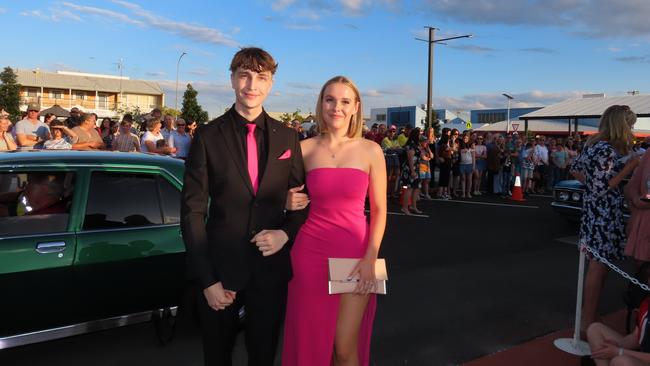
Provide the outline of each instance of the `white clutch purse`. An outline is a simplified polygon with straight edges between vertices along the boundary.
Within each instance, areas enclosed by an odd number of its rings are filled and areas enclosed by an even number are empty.
[[[360,259],[356,258],[328,258],[329,280],[329,294],[353,293],[354,292],[358,282],[358,278],[347,279],[349,275]],[[387,274],[385,259],[377,259],[375,265],[376,284],[372,292],[378,294],[387,294],[386,283],[388,279]]]

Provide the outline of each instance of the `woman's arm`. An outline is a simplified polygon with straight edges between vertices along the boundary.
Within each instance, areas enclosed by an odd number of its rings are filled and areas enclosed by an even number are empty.
[[[413,149],[407,149],[407,162],[412,176],[416,171],[414,165],[413,158],[415,154],[415,150]]]
[[[608,181],[608,185],[610,189],[617,187],[623,179],[627,177],[639,164],[639,157],[635,156],[630,159],[625,165],[621,171]]]
[[[360,280],[357,292],[363,294],[367,294],[373,288],[365,288],[361,287],[362,283],[375,280],[375,264],[380,248],[381,242],[383,238],[386,224],[387,206],[386,194],[387,190],[387,178],[386,167],[384,157],[382,152],[378,145],[374,145],[370,153],[369,199],[370,205],[370,217],[368,247],[366,252],[350,275],[351,276],[359,275]]]

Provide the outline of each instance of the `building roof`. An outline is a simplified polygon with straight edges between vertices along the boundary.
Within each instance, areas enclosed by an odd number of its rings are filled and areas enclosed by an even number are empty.
[[[577,98],[578,99],[571,99],[558,103],[554,104],[521,116],[518,118],[521,120],[527,119],[531,120],[536,119],[559,119],[582,118],[600,118],[605,109],[612,105],[628,105],[632,111],[636,113],[638,117],[650,117],[650,95],[634,95],[632,96],[604,97],[602,96]]]
[[[568,125],[566,121],[565,122],[550,120],[531,120],[528,124],[528,130],[538,133],[568,133]],[[485,125],[475,129],[477,131],[506,132],[507,126],[507,120]],[[523,133],[525,125],[523,121],[511,120],[510,131],[514,133],[515,129],[513,125],[517,125],[516,132]],[[579,124],[578,129],[579,132],[594,132],[599,129],[596,127]]]
[[[125,77],[106,75],[88,74],[59,71],[55,73],[50,72],[16,69],[17,78],[17,82],[22,85],[28,87],[38,87],[55,88],[104,92],[141,94],[152,95],[162,95],[163,91],[157,82],[142,80],[131,80]]]

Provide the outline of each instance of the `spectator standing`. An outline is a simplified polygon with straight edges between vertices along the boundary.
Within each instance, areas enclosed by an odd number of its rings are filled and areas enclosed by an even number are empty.
[[[407,215],[411,215],[411,211],[418,213],[423,213],[417,207],[417,202],[419,198],[420,185],[419,172],[419,167],[418,163],[420,159],[420,151],[419,147],[420,129],[416,128],[411,130],[406,145],[406,160],[402,163],[401,186],[406,187],[402,199],[402,206],[401,211]]]
[[[163,120],[163,124],[161,129],[161,133],[165,141],[169,141],[169,139],[171,135],[174,130],[174,118],[171,114],[166,114]]]
[[[111,118],[107,117],[103,118],[99,127],[100,136],[104,139],[109,136],[110,136],[111,132],[111,126],[113,122]]]
[[[437,162],[439,169],[439,173],[438,192],[437,197],[446,200],[452,199],[449,192],[449,186],[451,174],[452,158],[452,151],[449,144],[450,134],[450,130],[447,128],[443,128],[441,137],[438,142],[437,151]]]
[[[583,182],[585,186],[579,238],[579,244],[590,247],[608,261],[623,259],[623,248],[626,242],[625,225],[623,217],[624,197],[619,185],[635,168],[640,161],[637,155],[624,162],[623,158],[630,152],[633,136],[631,129],[636,120],[636,115],[626,106],[613,105],[606,109],[601,118],[598,133],[589,138],[583,152],[573,164],[571,169],[577,179]],[[590,258],[585,281],[582,317],[583,331],[595,320],[601,291],[608,272],[607,266],[597,260]]]
[[[105,149],[108,150],[113,150],[112,145],[117,134],[118,134],[119,130],[119,124],[115,121],[111,120],[110,122],[109,129],[109,133],[105,136],[103,137],[103,141],[105,145]]]
[[[411,127],[407,125],[408,126],[402,127],[404,128],[399,130],[403,131],[398,135],[398,141],[401,147],[406,147],[407,142],[408,142],[411,130]]]
[[[421,187],[422,197],[427,200],[431,200],[432,198],[429,193],[429,185],[432,177],[430,163],[434,156],[433,152],[429,149],[429,141],[426,136],[422,135],[419,139],[420,158],[418,163],[419,165],[419,176],[421,183]]]
[[[460,178],[460,147],[459,149],[460,141],[459,137],[460,133],[458,129],[451,129],[451,135],[450,144],[452,155],[452,164],[451,168],[452,174],[452,179],[450,183],[450,193],[452,197],[459,197],[457,192],[459,188]]]
[[[126,114],[125,116],[120,124],[120,130],[118,134],[114,137],[112,144],[112,150],[114,151],[129,152],[140,151],[140,144],[138,136],[132,132],[132,127],[131,120],[126,118]]]
[[[627,225],[627,243],[625,249],[625,255],[633,257],[637,262],[637,267],[640,267],[641,262],[650,262],[650,202],[643,200],[648,198],[650,193],[650,153],[646,152],[643,156],[630,181],[625,187],[625,195],[629,204],[631,215]]]
[[[78,107],[72,107],[70,111],[70,115],[64,122],[67,126],[68,128],[72,129],[77,126],[81,124],[82,116],[82,114]]]
[[[49,127],[38,119],[39,107],[36,103],[29,103],[28,105],[26,118],[17,123],[14,130],[19,150],[43,149],[43,141],[49,140],[51,136]]]
[[[371,140],[376,141],[377,136],[378,132],[378,124],[376,123],[374,123],[371,127],[369,131],[364,135],[364,138]]]
[[[459,165],[461,193],[462,198],[472,198],[471,194],[472,186],[472,177],[475,166],[475,151],[470,141],[470,136],[468,133],[464,133],[462,139],[459,144]]]
[[[384,124],[379,124],[377,133],[375,137],[375,142],[376,142],[381,145],[381,144],[383,140],[386,136],[387,132],[387,126]]]
[[[186,124],[183,118],[178,118],[176,122],[177,129],[174,131],[172,131],[168,140],[168,146],[177,150],[171,155],[184,160],[187,158],[192,140],[189,134],[185,131],[186,127]]]
[[[548,172],[549,160],[549,153],[548,148],[546,145],[546,137],[542,135],[541,136],[537,135],[536,138],[535,152],[537,165],[535,171],[537,175],[537,181],[536,185],[537,189],[537,193],[544,194],[546,189],[546,185],[548,180],[547,176]]]
[[[523,192],[529,194],[534,192],[534,183],[533,178],[534,170],[536,165],[533,144],[529,141],[523,149],[521,154],[522,168],[521,178],[523,183],[523,187],[522,188]]]
[[[196,121],[189,120],[187,121],[186,122],[186,130],[193,139],[194,135],[197,125]],[[317,126],[315,123],[314,126]]]
[[[554,147],[550,155],[552,173],[551,188],[560,181],[566,179],[566,170],[568,159],[568,154],[560,140]]]
[[[397,128],[393,124],[389,129],[386,137],[382,141],[381,145],[386,159],[388,187],[387,192],[394,197],[398,197],[398,186],[400,174],[400,161],[399,156],[402,152],[402,148],[399,143],[397,137]]]
[[[475,166],[473,182],[473,192],[474,196],[481,195],[481,185],[482,179],[487,169],[487,149],[484,143],[484,138],[481,134],[476,137],[476,143],[474,147],[475,153]]]
[[[78,137],[77,142],[72,145],[72,149],[77,150],[95,150],[104,149],[104,143],[99,133],[96,128],[96,117],[92,114],[84,114],[81,121],[81,124],[71,129]]]
[[[45,141],[44,146],[45,149],[54,150],[68,150],[72,149],[72,145],[78,141],[78,137],[75,132],[68,128],[64,122],[57,120],[53,120],[50,124],[52,139]]]
[[[505,160],[505,141],[503,135],[498,134],[494,136],[494,148],[488,150],[488,180],[491,175],[492,181],[493,194],[498,195],[503,193],[502,171]]]
[[[46,125],[50,126],[51,122],[56,119],[56,117],[55,115],[51,113],[48,113],[44,115],[44,121],[43,121]]]
[[[12,151],[17,149],[17,145],[12,135],[9,131],[9,120],[7,116],[0,114],[0,151]]]
[[[157,140],[165,140],[161,132],[162,125],[160,119],[150,118],[146,123],[147,132],[142,136],[141,141],[141,151],[155,153],[165,155],[170,155],[176,151],[169,147],[168,146],[160,148],[156,147]]]
[[[577,145],[572,137],[569,137],[566,141],[564,150],[565,150],[567,154],[567,158],[566,167],[570,167],[573,162],[577,157],[578,156],[578,152],[576,146]],[[568,176],[568,171],[566,175]]]
[[[297,132],[300,141],[306,139],[306,134],[305,136],[304,130],[300,121],[298,120],[294,120],[290,123],[292,124],[292,128]]]

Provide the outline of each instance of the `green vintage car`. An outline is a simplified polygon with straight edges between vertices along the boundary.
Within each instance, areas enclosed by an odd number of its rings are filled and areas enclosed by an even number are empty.
[[[184,167],[183,162],[169,157],[136,153],[63,151],[0,152],[0,315],[0,349],[144,321],[161,314],[174,314],[185,287],[185,250],[180,231],[180,203]]]

